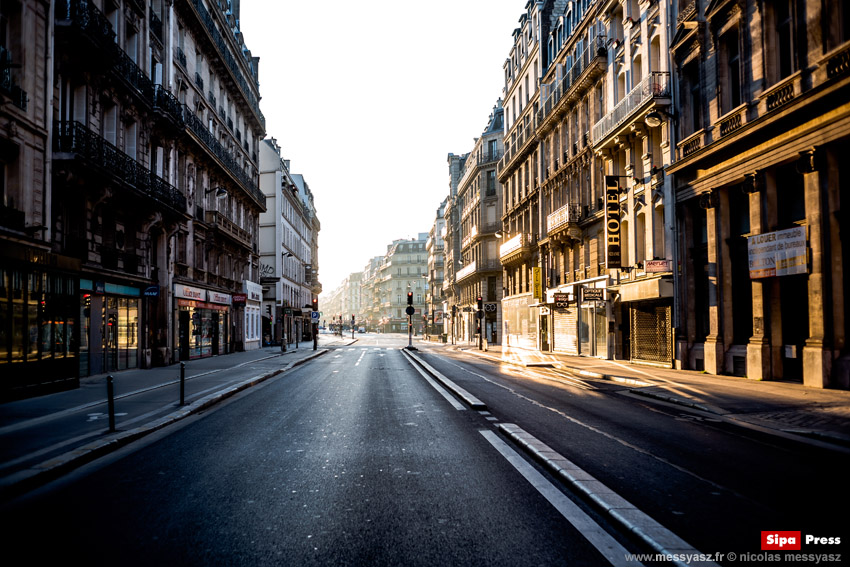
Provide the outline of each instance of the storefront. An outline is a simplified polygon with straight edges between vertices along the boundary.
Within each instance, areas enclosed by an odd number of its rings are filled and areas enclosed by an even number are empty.
[[[531,306],[534,302],[531,292],[507,297],[502,301],[503,311],[504,339],[502,345],[507,346],[536,350],[538,346],[538,324],[537,326],[539,308]]]
[[[0,270],[0,382],[0,398],[27,396],[50,389],[74,388],[78,383],[79,330],[77,326],[78,309],[77,304],[78,284],[73,272],[79,268],[79,261],[52,254],[42,250],[8,244],[2,252],[3,266]]]
[[[541,314],[541,328],[545,328],[549,323],[549,350],[571,355],[591,356],[605,359],[609,358],[609,322],[611,314],[607,286],[609,280],[608,275],[561,286],[547,292],[547,302],[550,306],[547,315]]]
[[[229,294],[178,284],[174,284],[175,307],[177,322],[176,326],[179,360],[188,360],[224,354],[231,352],[231,309],[232,299]]]
[[[243,290],[245,298],[243,320],[243,337],[245,350],[254,350],[260,348],[260,344],[262,325],[262,319],[261,308],[263,296],[262,285],[246,280],[243,284]]]
[[[79,371],[81,376],[93,375],[139,367],[140,359],[140,314],[142,293],[140,288],[121,284],[81,279],[79,298],[80,341],[79,356]]]

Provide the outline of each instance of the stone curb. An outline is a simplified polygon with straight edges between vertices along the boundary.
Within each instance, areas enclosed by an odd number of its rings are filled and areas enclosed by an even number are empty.
[[[487,410],[487,406],[477,398],[432,367],[408,350],[402,349],[403,354],[409,357],[413,360],[433,377],[454,393],[458,397],[472,409],[482,411]]]
[[[598,509],[613,523],[634,536],[658,554],[673,555],[699,555],[699,552],[678,536],[640,510],[582,469],[516,425],[501,423],[496,426],[501,432],[537,460],[545,467]],[[692,562],[687,565],[718,566],[712,562]],[[687,563],[673,561],[674,565],[685,566]]]
[[[26,469],[12,474],[0,480],[0,500],[6,501],[39,487],[99,458],[111,453],[133,442],[214,405],[236,394],[329,352],[329,349],[322,349],[284,367],[246,380],[223,390],[207,395],[168,415],[130,430],[119,432],[108,437],[100,439]]]

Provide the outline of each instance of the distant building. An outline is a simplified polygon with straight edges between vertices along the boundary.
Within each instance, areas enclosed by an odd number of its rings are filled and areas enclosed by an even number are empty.
[[[458,226],[453,230],[454,240],[460,240],[460,261],[455,272],[456,295],[455,302],[459,310],[457,336],[462,341],[476,341],[479,333],[483,333],[483,339],[490,343],[499,344],[501,337],[502,268],[499,257],[499,239],[496,234],[501,231],[502,191],[496,176],[496,164],[503,154],[502,140],[503,130],[503,109],[500,99],[495,106],[482,133],[466,157],[460,177],[455,200],[455,211],[458,215]],[[478,298],[482,299],[483,320],[478,318]]]
[[[310,331],[310,316],[313,300],[322,290],[318,282],[317,241],[320,226],[313,203],[313,196],[302,175],[290,173],[289,161],[281,158],[279,147],[274,139],[267,139],[261,145],[261,185],[269,201],[268,212],[261,217],[261,283],[263,288],[262,325],[263,340],[268,343],[293,342],[306,339]]]
[[[444,321],[446,317],[444,304],[445,296],[443,287],[445,264],[444,246],[445,220],[444,216],[446,204],[445,199],[437,209],[434,222],[431,228],[426,242],[428,291],[426,295],[427,312],[426,335],[440,335],[444,333]]]

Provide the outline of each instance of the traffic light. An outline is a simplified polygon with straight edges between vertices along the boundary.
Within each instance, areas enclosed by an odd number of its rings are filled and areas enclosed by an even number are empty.
[[[413,305],[413,292],[407,292],[407,304],[409,305]]]
[[[477,299],[477,308],[479,311],[483,310],[483,298],[480,296],[478,296]]]
[[[273,319],[272,310],[272,306],[269,304],[267,304],[266,309],[268,316],[271,322]]]
[[[318,311],[318,299],[317,297],[312,299],[312,307],[313,311]]]

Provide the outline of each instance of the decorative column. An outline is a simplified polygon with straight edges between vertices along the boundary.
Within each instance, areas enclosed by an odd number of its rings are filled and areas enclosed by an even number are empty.
[[[709,331],[704,344],[704,357],[705,371],[710,374],[721,374],[724,368],[724,355],[725,351],[722,333],[722,322],[720,306],[721,296],[719,286],[721,282],[719,250],[718,244],[722,239],[718,207],[719,199],[716,190],[711,190],[700,197],[700,206],[706,210],[707,226],[708,295],[709,307]]]
[[[766,331],[769,321],[769,312],[766,308],[766,297],[767,289],[762,279],[751,279],[752,298],[753,335],[750,339],[747,346],[747,378],[755,380],[766,380],[771,378],[770,349],[770,341]],[[753,235],[761,234],[769,231],[763,208],[762,191],[764,185],[763,174],[757,171],[746,175],[742,189],[749,197],[749,207],[750,229]]]
[[[815,150],[811,149],[801,152],[796,168],[803,174],[806,216],[809,244],[811,251],[811,267],[808,279],[809,336],[803,347],[803,377],[804,385],[812,387],[823,388],[827,386],[831,370],[831,354],[826,341],[825,283],[826,251],[824,244],[824,228],[823,223],[824,197],[820,187],[820,174],[815,163]]]

